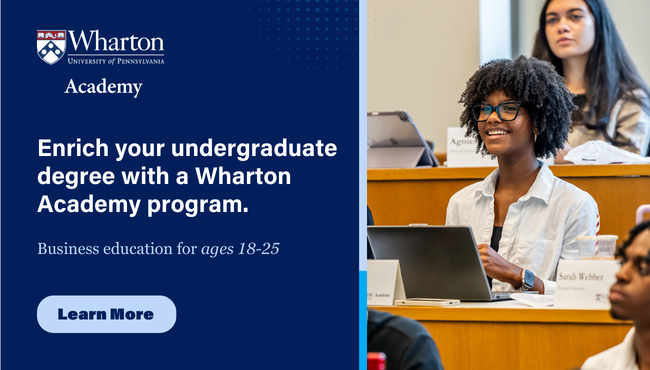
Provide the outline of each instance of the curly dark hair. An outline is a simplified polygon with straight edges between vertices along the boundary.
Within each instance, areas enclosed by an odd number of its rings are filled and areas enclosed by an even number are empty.
[[[646,230],[650,230],[650,219],[640,223],[630,230],[627,238],[617,250],[617,256],[621,257],[625,257],[625,251],[633,242],[636,237],[642,232]],[[647,258],[650,263],[650,252]]]
[[[460,118],[461,127],[467,127],[466,136],[475,138],[478,142],[476,153],[489,154],[479,134],[478,124],[471,112],[472,106],[485,101],[486,97],[495,91],[503,91],[507,97],[520,101],[523,107],[527,109],[537,133],[537,137],[534,147],[536,158],[546,158],[557,155],[557,149],[562,149],[567,140],[573,111],[578,108],[572,102],[573,95],[566,87],[563,79],[555,70],[552,64],[537,59],[521,56],[513,61],[508,59],[500,59],[491,61],[481,66],[477,72],[470,78],[459,102],[465,106]]]

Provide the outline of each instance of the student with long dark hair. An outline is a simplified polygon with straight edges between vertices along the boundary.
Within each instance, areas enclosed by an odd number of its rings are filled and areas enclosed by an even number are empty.
[[[564,77],[568,89],[575,94],[574,103],[579,107],[572,115],[573,124],[565,151],[591,140],[604,140],[618,147],[643,156],[649,155],[648,150],[650,139],[650,92],[625,49],[607,8],[603,0],[547,0],[540,15],[539,26],[532,56],[552,63],[559,74]],[[567,152],[562,152],[558,156],[559,160]]]

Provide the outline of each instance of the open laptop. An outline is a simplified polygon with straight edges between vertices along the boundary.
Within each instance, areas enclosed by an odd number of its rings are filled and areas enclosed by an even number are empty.
[[[397,259],[400,263],[406,296],[408,298],[423,298],[456,299],[463,301],[490,301],[510,299],[510,292],[493,293],[490,288],[471,229],[467,226],[368,226],[368,236],[375,259]]]

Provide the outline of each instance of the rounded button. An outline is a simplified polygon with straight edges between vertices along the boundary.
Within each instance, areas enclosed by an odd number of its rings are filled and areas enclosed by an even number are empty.
[[[174,326],[176,319],[176,307],[170,299],[164,296],[48,296],[41,301],[37,310],[37,320],[42,329],[51,333],[165,333]]]

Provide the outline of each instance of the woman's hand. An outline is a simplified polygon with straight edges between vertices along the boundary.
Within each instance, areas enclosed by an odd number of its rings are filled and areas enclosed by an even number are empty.
[[[502,282],[510,283],[513,287],[518,288],[521,284],[521,274],[522,270],[521,268],[506,260],[487,244],[479,244],[478,248],[483,266],[487,275]]]
[[[483,266],[487,275],[502,282],[508,283],[515,289],[519,289],[522,285],[522,268],[506,260],[487,244],[484,243],[477,245]],[[543,295],[545,290],[543,282],[540,278],[535,277],[534,283],[530,291],[537,291]]]

